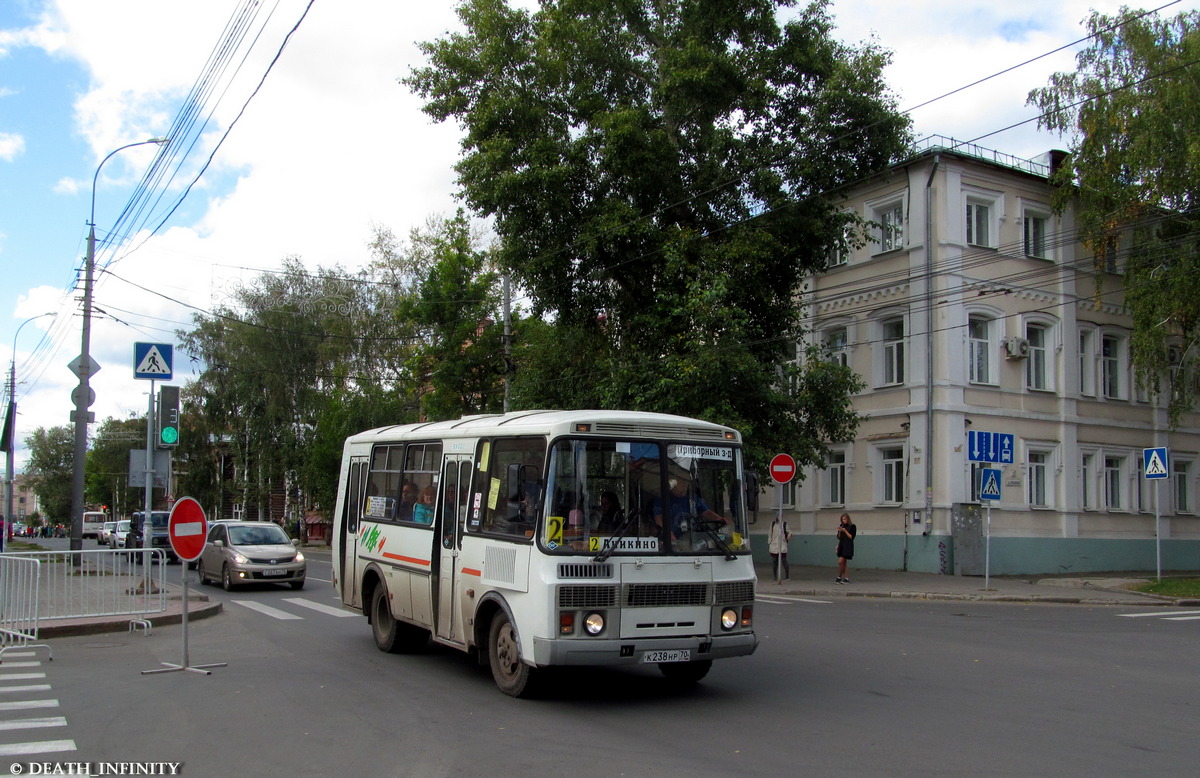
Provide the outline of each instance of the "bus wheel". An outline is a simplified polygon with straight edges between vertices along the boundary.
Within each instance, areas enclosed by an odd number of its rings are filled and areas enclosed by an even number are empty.
[[[515,631],[507,614],[501,611],[496,614],[491,624],[489,636],[489,656],[492,673],[496,684],[504,693],[514,697],[522,697],[532,692],[534,669],[522,661]]]
[[[379,582],[372,592],[370,617],[373,633],[377,647],[382,651],[390,653],[412,653],[424,649],[428,644],[429,632],[419,627],[397,620],[391,612],[386,584]]]
[[[699,661],[676,663],[665,663],[659,664],[660,671],[667,680],[676,685],[685,686],[695,684],[704,678],[710,670],[712,665],[712,660]]]

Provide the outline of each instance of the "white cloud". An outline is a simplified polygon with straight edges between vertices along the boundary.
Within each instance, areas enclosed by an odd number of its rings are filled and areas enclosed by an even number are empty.
[[[14,133],[0,132],[0,160],[11,161],[25,151],[25,141],[23,136]]]

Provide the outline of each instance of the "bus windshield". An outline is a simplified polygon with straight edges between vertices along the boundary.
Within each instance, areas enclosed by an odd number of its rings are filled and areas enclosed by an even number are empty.
[[[568,438],[556,441],[552,447],[540,542],[547,551],[562,553],[635,553],[639,554],[698,553],[729,554],[748,551],[740,474],[740,450],[734,446]]]

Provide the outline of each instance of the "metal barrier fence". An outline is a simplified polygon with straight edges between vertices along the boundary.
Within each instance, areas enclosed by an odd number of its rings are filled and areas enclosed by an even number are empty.
[[[38,640],[39,628],[38,603],[41,560],[30,558],[19,558],[0,553],[0,663],[6,651],[29,647]]]
[[[35,551],[0,554],[0,558],[35,561],[40,569],[34,594],[37,617],[40,621],[120,615],[137,616],[165,611],[167,600],[165,581],[165,556],[161,549],[135,550],[107,549],[91,549],[72,551]]]

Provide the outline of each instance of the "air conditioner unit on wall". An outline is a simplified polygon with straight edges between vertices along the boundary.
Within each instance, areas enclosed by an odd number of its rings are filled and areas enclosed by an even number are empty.
[[[1020,359],[1027,358],[1030,353],[1030,343],[1028,339],[1024,338],[1013,337],[1005,341],[1005,347],[1008,358],[1013,359]]]

